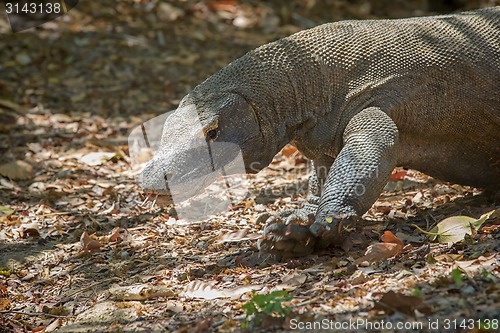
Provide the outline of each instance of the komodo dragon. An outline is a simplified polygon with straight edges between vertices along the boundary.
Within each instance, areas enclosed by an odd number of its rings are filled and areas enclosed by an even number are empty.
[[[277,152],[290,142],[314,163],[315,174],[311,179],[311,194],[305,207],[300,210],[281,213],[269,218],[260,247],[264,251],[294,255],[309,254],[314,248],[339,242],[343,226],[366,212],[380,195],[394,167],[399,166],[416,169],[440,179],[487,189],[496,192],[500,185],[500,6],[450,15],[391,20],[346,21],[321,25],[259,47],[226,66],[199,85],[181,101],[179,108],[166,121],[159,150],[143,171],[142,187],[148,192],[169,193],[164,177],[181,182],[209,167],[204,163],[184,163],[193,136],[202,135],[208,144],[215,142],[230,142],[240,145],[247,173],[255,173],[268,165]],[[186,106],[195,106],[202,126],[178,125]],[[220,152],[215,167],[220,167],[232,158]],[[314,223],[298,224],[307,219]]]

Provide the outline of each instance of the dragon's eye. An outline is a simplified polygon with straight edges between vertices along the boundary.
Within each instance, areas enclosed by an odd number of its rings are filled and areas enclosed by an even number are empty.
[[[207,140],[208,140],[212,141],[216,139],[218,135],[218,133],[216,129],[213,129],[207,132]]]

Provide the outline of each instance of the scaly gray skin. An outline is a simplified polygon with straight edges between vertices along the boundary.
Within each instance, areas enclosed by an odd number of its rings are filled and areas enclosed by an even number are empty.
[[[143,173],[143,186],[146,191],[165,192],[164,174],[177,178],[206,170],[207,164],[181,165],[188,151],[192,135],[218,136],[207,141],[233,142],[241,147],[247,171],[253,174],[268,165],[276,153],[287,143],[293,143],[307,157],[313,160],[317,171],[309,204],[303,210],[271,217],[265,229],[266,239],[260,243],[261,250],[293,256],[310,253],[316,245],[325,246],[339,241],[342,224],[363,215],[377,199],[395,166],[413,168],[444,180],[498,191],[500,182],[500,6],[452,15],[393,20],[346,21],[322,25],[257,48],[236,60],[202,83],[183,99],[181,106],[196,105],[203,128],[177,132],[174,118],[167,120],[160,149]],[[294,224],[298,220],[305,221],[310,213],[316,214],[311,226]],[[222,164],[231,157],[218,156]],[[183,118],[179,108],[174,117]]]

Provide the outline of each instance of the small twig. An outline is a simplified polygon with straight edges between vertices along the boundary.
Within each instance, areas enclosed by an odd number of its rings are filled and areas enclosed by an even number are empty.
[[[101,284],[108,282],[119,280],[121,280],[121,279],[117,277],[113,277],[113,278],[106,279],[95,283],[74,292],[68,295],[64,295],[67,297],[72,297],[75,295],[93,288],[98,285]]]
[[[144,206],[148,201],[150,198],[152,194],[153,193],[148,193],[148,194],[145,199],[139,206],[139,207],[144,208]]]
[[[72,317],[74,316],[69,316],[53,315],[48,313],[40,312],[26,312],[14,310],[7,310],[5,311],[0,311],[0,314],[7,314],[11,313],[14,314],[18,314],[32,316],[45,316],[53,318],[67,318]]]
[[[158,194],[157,194],[154,199],[152,203],[150,208],[153,209],[159,196]]]
[[[296,304],[293,304],[290,306],[296,308],[301,307],[305,305],[311,304],[311,303],[319,301],[321,298],[321,296],[317,296],[307,300],[306,300]]]
[[[216,328],[224,324],[224,322],[228,319],[224,319],[216,322],[212,324],[212,328]],[[237,316],[231,319],[238,321],[245,319],[247,317],[244,314]]]
[[[75,214],[72,212],[52,212],[54,213],[49,213],[38,215],[36,216],[39,217],[47,217],[61,215],[66,215]]]

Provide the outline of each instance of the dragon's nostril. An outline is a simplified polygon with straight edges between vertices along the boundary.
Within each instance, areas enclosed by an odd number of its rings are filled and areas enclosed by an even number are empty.
[[[168,181],[172,179],[172,174],[170,173],[165,173],[164,176],[164,180],[167,184],[168,182]]]
[[[165,186],[165,189],[169,190],[169,184],[172,184],[174,176],[174,174],[172,173],[164,173],[163,177]]]

